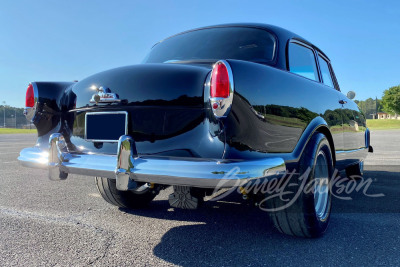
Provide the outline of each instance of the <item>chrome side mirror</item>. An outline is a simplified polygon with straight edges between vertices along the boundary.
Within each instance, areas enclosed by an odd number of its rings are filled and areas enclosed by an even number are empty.
[[[356,94],[354,91],[349,91],[347,94],[347,98],[349,98],[351,100],[355,98]]]

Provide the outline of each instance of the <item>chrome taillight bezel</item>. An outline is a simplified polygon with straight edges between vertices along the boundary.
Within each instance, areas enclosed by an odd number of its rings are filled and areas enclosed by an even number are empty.
[[[234,86],[233,75],[232,70],[229,64],[226,60],[219,60],[214,64],[213,68],[213,72],[214,70],[215,65],[220,63],[224,64],[228,72],[229,80],[229,96],[225,98],[219,97],[210,97],[209,99],[211,108],[215,117],[220,118],[226,118],[230,111],[232,106],[234,91]],[[210,88],[211,82],[212,72],[211,72],[208,79],[207,80],[206,85],[208,90],[206,91],[210,92]]]
[[[31,122],[33,122],[34,121],[37,110],[39,96],[38,92],[38,88],[36,84],[37,83],[31,82],[30,85],[32,85],[34,94],[34,105],[31,107],[25,107],[24,110],[24,114],[27,120],[28,120]]]

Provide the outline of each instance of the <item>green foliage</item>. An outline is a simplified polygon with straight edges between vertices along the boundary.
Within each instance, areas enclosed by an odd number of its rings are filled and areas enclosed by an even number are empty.
[[[286,106],[281,106],[271,104],[273,105],[268,105],[264,106],[258,105],[253,106],[254,110],[265,117],[266,121],[279,125],[286,126],[303,128],[314,118],[319,115],[303,107],[298,108]]]
[[[263,109],[265,114],[270,114],[282,117],[292,118],[296,118],[304,122],[308,123],[319,114],[312,112],[307,109],[303,107],[299,108],[290,107],[286,106],[272,105],[267,105],[265,106],[261,106]]]
[[[361,111],[366,117],[366,118],[371,119],[373,118],[372,114],[374,114],[377,112],[381,112],[383,111],[382,100],[378,99],[375,99],[369,98],[363,101],[356,100],[354,101],[357,105],[358,103],[359,108]]]
[[[396,113],[400,114],[400,85],[398,85],[390,88],[384,91],[383,97],[382,99],[382,103],[385,111],[389,113]]]
[[[341,125],[342,123],[342,117],[340,111],[338,112],[337,110],[333,111],[331,110],[327,110],[324,115],[325,120],[326,120],[329,125]]]

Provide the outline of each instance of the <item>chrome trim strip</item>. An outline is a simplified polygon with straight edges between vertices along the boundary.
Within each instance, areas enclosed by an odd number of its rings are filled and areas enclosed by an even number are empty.
[[[94,139],[87,139],[87,116],[90,115],[97,115],[116,114],[125,114],[125,135],[129,134],[128,133],[128,112],[124,111],[117,111],[113,112],[89,112],[85,113],[85,132],[84,137],[86,141],[96,142],[100,142],[115,143],[119,141],[117,140],[112,140]]]
[[[229,113],[230,112],[233,100],[234,92],[234,86],[233,75],[232,70],[229,64],[226,60],[220,60],[216,62],[214,66],[219,63],[223,63],[226,67],[228,72],[229,80],[229,85],[230,89],[229,96],[226,98],[214,97],[210,97],[210,100],[211,108],[213,111],[214,115],[218,118],[226,118]],[[218,103],[218,108],[216,109],[212,108],[214,103]],[[210,79],[206,86],[210,87],[211,83],[211,78]],[[205,90],[205,92],[210,92],[210,90]],[[212,71],[210,76],[211,77],[212,77]],[[214,67],[213,70],[214,72]]]
[[[336,151],[336,161],[338,162],[346,160],[353,159],[362,160],[366,158],[368,153],[368,149],[366,148],[359,148],[361,149],[348,150]]]
[[[368,148],[364,147],[363,148],[348,150],[344,150],[336,151],[336,154],[342,154],[351,153],[362,152],[366,150]]]
[[[210,188],[218,187],[223,188],[243,185],[252,180],[260,178],[269,178],[282,176],[287,169],[282,158],[269,158],[253,160],[229,160],[186,158],[158,157],[143,157],[137,156],[133,139],[128,136],[122,136],[119,143],[120,147],[118,155],[84,154],[69,153],[62,150],[59,143],[62,138],[62,134],[53,134],[50,140],[50,148],[49,152],[41,150],[37,147],[23,149],[18,159],[23,166],[38,168],[49,168],[52,179],[65,179],[63,175],[68,173],[81,175],[105,177],[119,180],[119,190],[128,190],[131,182],[149,182],[168,185],[179,185]]]

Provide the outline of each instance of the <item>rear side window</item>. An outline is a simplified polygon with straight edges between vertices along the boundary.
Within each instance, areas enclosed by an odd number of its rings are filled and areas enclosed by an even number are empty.
[[[300,75],[312,80],[318,81],[318,73],[315,60],[314,54],[312,50],[304,46],[294,43],[289,43],[289,49],[288,53],[289,61],[289,68],[290,72]]]
[[[331,74],[328,63],[326,60],[319,55],[318,55],[320,67],[322,78],[324,84],[333,88],[334,88],[334,86]]]

